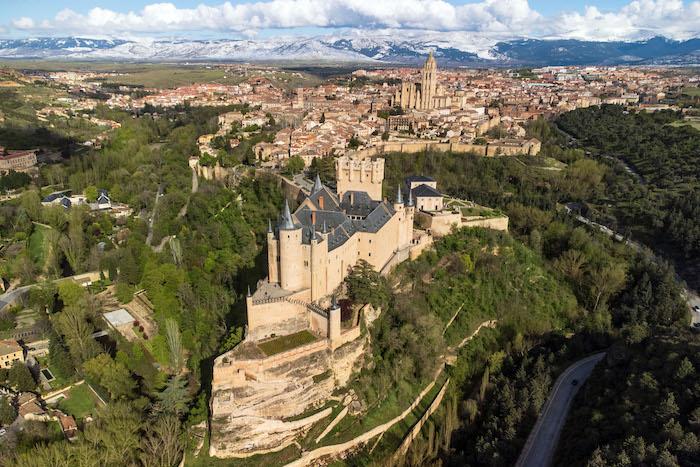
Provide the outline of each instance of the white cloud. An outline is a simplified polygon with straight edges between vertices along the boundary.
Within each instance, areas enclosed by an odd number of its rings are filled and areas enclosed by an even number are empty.
[[[229,2],[212,6],[201,4],[194,8],[178,8],[172,3],[156,3],[148,5],[138,12],[131,11],[124,13],[97,7],[81,14],[70,9],[63,10],[52,19],[38,22],[29,18],[19,18],[12,22],[13,27],[19,30],[34,32],[90,33],[95,31],[116,33],[129,32],[144,33],[201,30],[242,32],[263,29],[312,27],[333,28],[340,27],[426,29],[447,31],[462,30],[491,30],[516,32],[522,30],[526,23],[539,20],[539,15],[530,8],[527,0],[484,0],[480,3],[454,5],[444,0],[305,0],[268,0],[234,5]]]
[[[658,34],[682,40],[700,34],[700,0],[685,3],[681,0],[635,0],[615,11],[602,11],[594,6],[586,7],[583,12],[571,11],[552,17],[544,17],[530,7],[528,0],[482,0],[478,3],[456,5],[447,0],[263,0],[235,5],[229,2],[215,5],[201,4],[194,8],[179,8],[172,3],[153,3],[138,11],[120,12],[98,7],[83,14],[66,8],[51,19],[44,19],[23,17],[12,20],[10,25],[17,31],[33,34],[71,34],[134,35],[175,34],[188,31],[231,32],[250,37],[260,30],[289,29],[309,27],[334,29],[339,28],[412,30],[423,30],[480,34],[486,37],[512,38],[517,37],[547,37],[603,40],[647,38]]]
[[[22,17],[12,21],[12,24],[15,28],[20,29],[32,29],[36,26],[35,25],[34,21],[30,18],[26,17]]]
[[[574,12],[562,14],[555,29],[557,36],[581,39],[607,40],[622,39],[637,39],[660,35],[677,39],[685,39],[697,36],[700,31],[700,1],[694,1],[686,5],[680,0],[635,0],[614,12],[601,12],[597,7],[587,7],[583,13]]]

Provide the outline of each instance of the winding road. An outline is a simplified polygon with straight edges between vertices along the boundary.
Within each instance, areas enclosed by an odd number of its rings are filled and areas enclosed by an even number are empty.
[[[523,449],[515,467],[545,467],[551,464],[554,453],[571,404],[579,388],[590,375],[597,363],[605,357],[605,352],[601,352],[582,359],[568,367],[557,379],[548,399]]]

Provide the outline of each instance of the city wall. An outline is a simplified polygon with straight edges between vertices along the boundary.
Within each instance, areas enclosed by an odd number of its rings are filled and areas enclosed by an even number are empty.
[[[387,142],[379,145],[356,151],[353,155],[360,158],[370,158],[375,157],[392,152],[411,154],[429,151],[463,153],[472,153],[476,155],[486,157],[524,155],[537,155],[541,147],[537,144],[531,144],[527,142],[517,145],[489,143],[484,145],[465,143],[447,143],[428,141],[423,142]]]

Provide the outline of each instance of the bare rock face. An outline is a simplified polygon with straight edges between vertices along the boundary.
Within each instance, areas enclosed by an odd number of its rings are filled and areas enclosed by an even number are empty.
[[[362,336],[332,351],[328,347],[310,346],[308,352],[296,350],[287,357],[283,354],[275,355],[273,363],[259,366],[264,370],[254,374],[246,373],[245,383],[235,385],[215,384],[213,388],[210,455],[218,457],[245,457],[259,453],[280,450],[292,443],[294,439],[309,430],[313,424],[330,414],[330,409],[299,419],[299,415],[321,406],[329,399],[336,388],[347,384],[352,373],[360,368],[368,345],[366,336]]]

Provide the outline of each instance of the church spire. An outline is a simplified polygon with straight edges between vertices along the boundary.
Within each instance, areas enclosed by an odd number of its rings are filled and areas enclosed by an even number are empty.
[[[267,232],[270,233],[272,233],[273,232],[272,227],[271,221],[269,217],[268,220],[268,228]]]
[[[412,191],[413,190],[409,189],[409,196],[407,206],[413,206],[413,200]]]
[[[403,204],[402,193],[401,186],[399,183],[398,187],[396,201],[397,204]]]
[[[312,189],[311,194],[314,194],[322,189],[322,185],[319,174],[317,172],[314,184]]]
[[[295,226],[290,213],[289,204],[286,198],[282,214],[282,217],[280,225],[280,230],[294,230]]]

